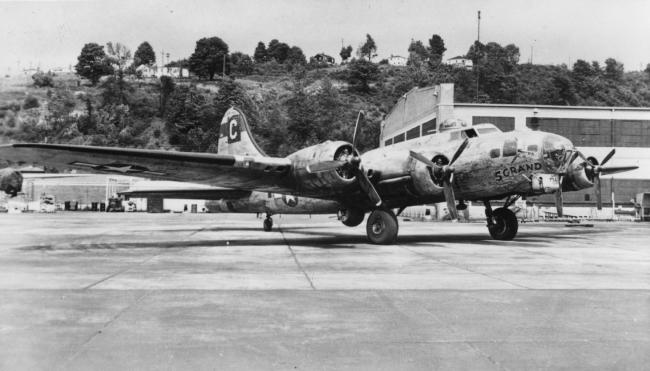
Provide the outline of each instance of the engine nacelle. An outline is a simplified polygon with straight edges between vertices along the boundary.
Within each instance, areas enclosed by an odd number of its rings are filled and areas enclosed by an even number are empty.
[[[294,176],[300,189],[306,191],[313,191],[316,193],[332,190],[344,190],[355,183],[355,178],[352,172],[343,166],[323,171],[315,171],[309,167],[310,165],[315,167],[319,164],[326,163],[332,161],[342,161],[349,160],[351,156],[356,155],[351,144],[343,141],[327,141],[322,143],[302,149],[288,156],[294,166]]]
[[[0,190],[13,197],[15,197],[22,189],[23,177],[21,173],[11,168],[0,169]]]
[[[443,192],[443,187],[435,177],[432,171],[428,166],[421,162],[413,159],[410,168],[410,173],[414,189],[418,195],[423,196],[437,195]]]
[[[585,163],[574,163],[569,167],[567,171],[567,175],[563,178],[562,187],[562,191],[575,191],[592,187],[594,185],[593,180],[588,177],[584,164]],[[591,160],[596,164],[595,160]]]

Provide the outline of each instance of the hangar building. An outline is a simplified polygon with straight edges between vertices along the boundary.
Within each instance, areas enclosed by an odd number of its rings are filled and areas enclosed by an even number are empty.
[[[568,138],[580,151],[601,161],[612,148],[616,148],[616,155],[606,164],[611,166],[636,165],[640,168],[633,171],[602,177],[603,206],[612,207],[612,194],[616,206],[632,207],[639,193],[650,192],[650,108],[640,107],[599,107],[459,103],[453,102],[454,84],[442,84],[436,86],[411,90],[400,99],[381,124],[380,147],[437,133],[440,124],[453,117],[469,125],[481,123],[492,123],[503,131],[522,130],[539,130],[558,134]],[[590,189],[563,193],[566,206],[595,207],[594,190]],[[537,198],[542,203],[554,203],[552,194]]]

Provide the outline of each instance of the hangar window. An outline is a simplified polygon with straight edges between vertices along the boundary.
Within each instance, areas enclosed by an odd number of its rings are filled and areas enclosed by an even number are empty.
[[[388,146],[393,144],[392,142],[392,138],[385,141],[385,146]]]
[[[512,156],[516,155],[517,151],[517,144],[516,140],[507,140],[504,142],[503,151],[503,155],[504,157],[508,156]]]
[[[436,132],[436,118],[433,118],[433,119],[427,122],[423,123],[421,127],[422,129],[422,136],[424,136],[437,133]]]
[[[418,138],[420,135],[420,126],[418,126],[416,127],[411,129],[406,132],[406,139],[408,140]]]
[[[495,148],[490,151],[490,157],[492,158],[496,158],[500,157],[500,150],[499,148]]]
[[[397,143],[402,142],[404,141],[405,137],[404,133],[394,136],[393,143]]]
[[[584,193],[584,200],[586,201],[590,201],[590,194],[586,193],[585,195]]]
[[[267,195],[267,198],[271,199],[273,196],[271,192],[270,191]]]

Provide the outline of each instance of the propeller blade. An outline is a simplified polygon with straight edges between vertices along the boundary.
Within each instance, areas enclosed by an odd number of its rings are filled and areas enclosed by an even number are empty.
[[[423,155],[419,153],[412,151],[410,151],[410,156],[419,161],[422,162],[428,166],[432,168],[434,168],[438,167],[437,165]]]
[[[357,142],[359,125],[360,119],[364,116],[364,112],[361,110],[360,109],[355,125],[355,129],[354,129],[352,145],[354,150],[356,150],[357,146]]]
[[[313,164],[307,166],[307,171],[310,173],[314,173],[332,171],[343,166],[348,163],[345,161],[331,160],[333,161],[326,161],[320,162]]]
[[[596,195],[597,208],[598,210],[602,210],[602,200],[601,187],[601,183],[599,175],[597,174],[594,178],[595,195]]]
[[[452,158],[450,161],[449,165],[452,165],[458,158],[463,152],[467,146],[469,142],[469,138],[466,138],[456,151],[452,157]]]
[[[576,152],[573,152],[568,160],[564,165],[562,168],[562,172],[561,170],[560,173],[566,173],[571,165],[576,159],[577,157],[581,155],[582,154],[578,151],[574,151]]]
[[[606,175],[614,174],[616,173],[628,171],[635,170],[639,168],[638,166],[619,166],[617,167],[611,166],[609,167],[601,168],[600,171],[601,174]]]
[[[582,152],[578,151],[577,152],[579,157],[586,163],[590,166],[593,167],[597,166],[597,165],[590,161]]]
[[[383,201],[368,177],[363,168],[358,168],[355,174],[358,180],[361,189],[370,199],[375,205],[376,207],[380,207],[382,205]]]
[[[612,149],[605,157],[600,164],[600,166],[602,166],[611,159],[614,154],[615,154],[616,150],[614,149]]]
[[[561,189],[560,189],[555,193],[555,197],[556,209],[558,217],[563,217],[563,195]]]
[[[456,202],[454,193],[452,185],[449,180],[444,180],[443,184],[443,188],[444,194],[447,204],[448,211],[450,216],[452,220],[458,220],[458,212],[456,206]]]

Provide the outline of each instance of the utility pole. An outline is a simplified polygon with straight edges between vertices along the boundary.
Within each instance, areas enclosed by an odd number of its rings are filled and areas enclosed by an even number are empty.
[[[226,55],[224,52],[223,56],[222,73],[222,77],[225,78],[226,66]]]
[[[477,39],[480,43],[480,24],[481,16],[481,12],[479,9],[478,14],[478,30]]]
[[[479,75],[480,63],[481,56],[479,51],[478,50],[476,56],[477,54],[476,73],[476,96],[475,100],[477,104],[479,101],[479,81],[480,73]],[[478,13],[478,17],[477,24],[478,25],[477,32],[477,48],[480,44],[480,28],[481,12],[479,9]]]

